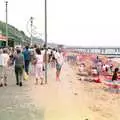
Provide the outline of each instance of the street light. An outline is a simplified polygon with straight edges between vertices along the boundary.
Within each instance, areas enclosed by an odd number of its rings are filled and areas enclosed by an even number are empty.
[[[8,48],[8,1],[5,1],[6,11],[6,45]]]
[[[47,0],[45,0],[45,82],[47,85]]]
[[[26,28],[27,31],[30,36],[30,45],[34,44],[33,43],[33,36],[38,37],[42,37],[43,33],[39,33],[37,30],[37,27],[33,24],[34,20],[33,22],[34,18],[35,17],[29,17],[31,18],[27,21]]]
[[[32,27],[33,29],[33,19],[35,18],[31,17],[30,16],[31,28],[31,41],[30,45],[32,46],[32,40],[33,36],[32,35],[33,31]]]

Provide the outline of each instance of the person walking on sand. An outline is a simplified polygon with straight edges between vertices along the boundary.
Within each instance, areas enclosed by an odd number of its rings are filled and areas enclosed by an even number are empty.
[[[8,70],[8,66],[9,56],[7,52],[7,49],[3,49],[3,51],[1,48],[0,53],[0,87],[2,87],[4,86],[2,85],[7,86],[7,79],[8,73],[7,75]]]
[[[23,77],[24,63],[24,57],[20,49],[17,49],[17,54],[14,56],[15,60],[15,69],[16,81],[16,85],[18,85],[22,86]]]
[[[43,85],[43,54],[41,54],[40,48],[36,48],[36,53],[34,61],[35,69],[35,75],[36,81],[36,85],[38,85],[38,80],[41,79],[41,85]]]
[[[59,81],[60,80],[60,76],[61,70],[64,60],[63,56],[60,50],[59,52],[57,51],[55,55],[56,63],[56,81]]]

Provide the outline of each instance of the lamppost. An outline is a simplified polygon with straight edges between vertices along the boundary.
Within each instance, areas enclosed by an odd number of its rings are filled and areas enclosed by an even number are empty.
[[[6,11],[6,45],[8,48],[8,1],[5,1]]]
[[[33,45],[34,41],[33,43],[33,36],[37,37],[41,37],[43,33],[39,33],[37,30],[37,28],[33,23],[35,19],[34,17],[29,17],[31,18],[27,21],[26,28],[27,31],[30,36],[30,45]]]
[[[45,82],[47,85],[47,0],[45,0]]]
[[[32,46],[32,42],[33,36],[32,37],[33,29],[33,17],[30,17],[31,27],[31,41],[30,45]]]

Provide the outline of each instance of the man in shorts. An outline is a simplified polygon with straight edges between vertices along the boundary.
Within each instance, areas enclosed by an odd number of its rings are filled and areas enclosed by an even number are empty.
[[[59,52],[57,51],[55,55],[56,63],[56,80],[59,81],[60,80],[60,76],[61,70],[63,63],[64,59],[62,54],[60,50]]]

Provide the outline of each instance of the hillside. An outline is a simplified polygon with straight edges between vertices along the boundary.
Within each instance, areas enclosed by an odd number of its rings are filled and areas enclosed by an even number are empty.
[[[26,36],[24,32],[19,30],[13,26],[12,26],[8,24],[8,36],[9,42],[12,41],[16,42],[14,43],[28,42],[29,42],[29,37]],[[0,21],[0,30],[4,36],[5,34],[6,36],[6,24],[4,22]]]
[[[21,31],[16,28],[13,26],[8,24],[8,39],[9,41],[8,42],[9,46],[13,46],[17,44],[21,44],[25,45],[26,44],[30,44],[30,38],[23,32],[25,31]],[[42,45],[44,45],[44,40],[41,39],[36,37],[33,37],[32,40],[33,40],[33,44]],[[3,35],[6,35],[6,24],[4,22],[0,21],[0,31],[1,31]],[[48,43],[48,47],[57,48],[58,45],[54,43]]]

